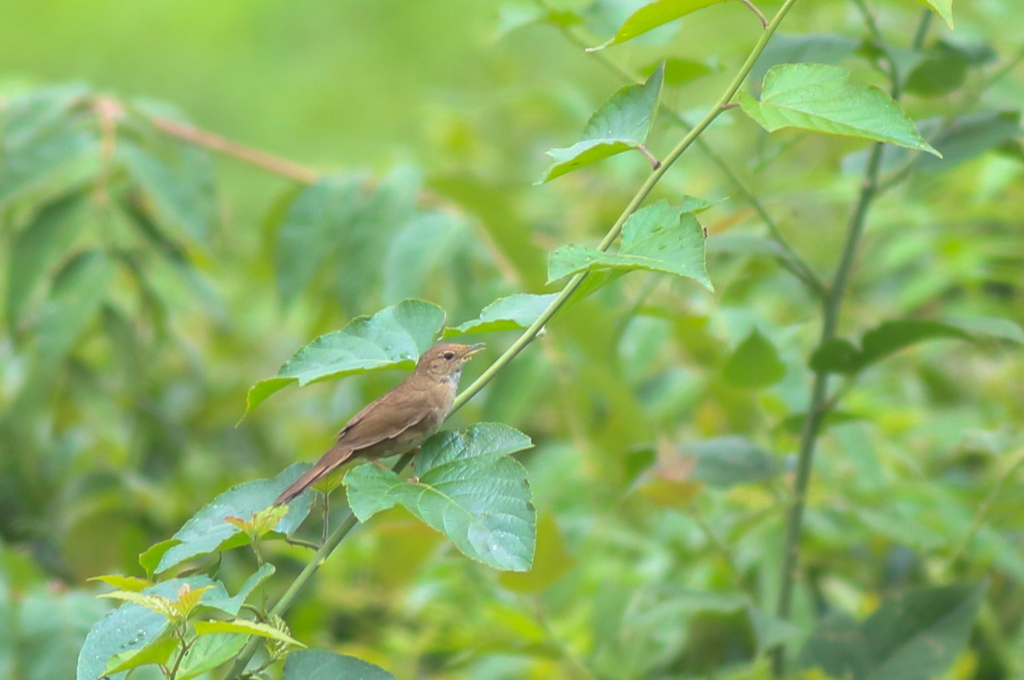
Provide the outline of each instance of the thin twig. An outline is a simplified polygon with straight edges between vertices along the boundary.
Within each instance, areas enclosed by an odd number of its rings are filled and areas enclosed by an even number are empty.
[[[260,150],[249,147],[214,133],[158,116],[149,116],[150,120],[156,128],[169,135],[239,159],[304,184],[313,184],[321,177],[316,171]]]
[[[661,163],[643,144],[639,144],[637,148],[648,158],[652,165],[652,169],[656,169],[660,167]]]
[[[760,20],[764,29],[767,29],[769,23],[767,18],[755,4],[750,0],[741,0]]]

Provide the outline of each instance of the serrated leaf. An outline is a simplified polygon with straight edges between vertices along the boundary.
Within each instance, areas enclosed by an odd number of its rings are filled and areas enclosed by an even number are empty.
[[[433,340],[444,324],[445,314],[438,306],[419,300],[407,300],[385,309],[370,317],[356,317],[342,329],[322,336],[300,349],[281,367],[276,376],[260,381],[248,391],[246,414],[272,394],[289,385],[297,383],[301,386],[327,379],[397,367],[412,368],[421,354],[432,345]]]
[[[29,224],[14,238],[9,261],[7,295],[7,314],[9,326],[17,330],[26,303],[52,265],[71,244],[81,225],[83,208],[87,206],[86,196],[79,191],[64,195],[40,208]]]
[[[207,586],[193,589],[187,582],[180,587],[177,594],[177,598],[173,603],[175,609],[183,618],[187,618],[199,603],[205,592],[213,588],[213,586]]]
[[[169,619],[174,619],[178,617],[179,613],[175,608],[171,599],[160,595],[147,595],[140,592],[130,591],[115,591],[98,595],[97,597],[113,599],[131,603],[145,608],[161,615]]]
[[[636,212],[627,220],[623,228],[621,245],[617,253],[608,253],[576,245],[562,246],[549,256],[549,283],[579,272],[601,270],[625,271],[640,270],[664,272],[695,279],[708,289],[714,290],[705,270],[705,251],[703,229],[692,212],[682,212],[663,200]]]
[[[163,639],[159,639],[138,650],[133,650],[113,655],[109,660],[103,672],[105,677],[147,664],[165,664],[179,644],[178,638],[168,637]]]
[[[532,564],[536,537],[536,522],[525,471],[509,454],[533,446],[527,436],[507,426],[493,423],[480,423],[469,428],[464,435],[449,431],[438,433],[425,442],[414,462],[419,479],[416,484],[390,472],[366,464],[355,468],[345,476],[349,504],[360,521],[400,503],[433,528],[443,533],[464,554],[495,568],[514,571],[527,571]]]
[[[475,333],[483,333],[525,329],[538,319],[543,312],[557,296],[557,294],[542,295],[530,294],[515,294],[495,301],[482,310],[478,318],[464,323],[456,327],[445,328],[444,337]]]
[[[620,27],[612,38],[603,44],[590,50],[597,50],[625,42],[665,24],[697,10],[725,0],[656,0],[641,7],[631,14]]]
[[[89,578],[88,581],[100,581],[112,586],[119,590],[139,592],[155,584],[151,581],[132,576],[121,575],[117,574],[103,575]]]
[[[724,378],[735,386],[747,389],[758,389],[770,386],[782,380],[786,374],[786,366],[779,358],[778,353],[773,344],[755,328],[740,344],[727,361],[723,371]]]
[[[344,236],[344,231],[350,228],[365,203],[362,187],[365,180],[362,176],[328,176],[302,190],[289,205],[277,231],[275,260],[278,291],[283,303],[288,306],[307,287],[323,264],[333,259]]]
[[[119,140],[116,149],[117,156],[153,202],[160,220],[189,238],[200,243],[206,242],[217,218],[217,208],[210,160],[205,151],[190,145],[174,145],[175,153],[165,158],[156,155],[129,141]]]
[[[290,466],[272,479],[259,480],[238,485],[219,495],[186,522],[173,538],[180,542],[163,553],[154,572],[161,573],[187,560],[211,552],[230,549],[248,543],[248,537],[237,527],[225,521],[226,516],[249,517],[272,505],[278,495],[308,469],[308,464],[297,463]],[[288,513],[275,529],[282,534],[289,534],[299,526],[309,513],[312,503],[312,493],[308,492],[290,503]]]
[[[820,64],[783,64],[771,68],[765,77],[760,102],[745,94],[741,96],[740,103],[745,112],[769,132],[790,127],[828,134],[851,136],[925,151],[940,156],[919,134],[913,122],[890,96],[876,87],[849,81],[850,69]]]
[[[952,0],[919,0],[917,1],[929,8],[941,17],[947,24],[950,30],[954,29],[954,24],[952,14]]]
[[[354,657],[342,655],[324,650],[298,650],[289,654],[285,661],[282,680],[395,680],[394,676],[383,669]]]
[[[36,331],[36,354],[38,365],[50,370],[74,345],[98,310],[105,296],[107,286],[113,274],[113,266],[103,252],[93,251],[79,254],[66,265],[57,276],[48,298],[41,308]]]
[[[800,656],[800,665],[805,668],[819,668],[832,677],[845,677],[854,680],[887,680],[894,677],[903,680],[926,680],[942,675],[967,643],[986,585],[976,586],[963,585],[914,589],[897,598],[885,601],[869,618],[859,624],[844,616],[833,616],[825,620],[807,641]]]
[[[633,84],[620,89],[592,115],[584,130],[581,141],[568,148],[553,149],[546,153],[556,160],[537,183],[544,183],[578,168],[630,149],[636,148],[644,143],[653,125],[659,107],[664,75],[664,63],[642,84]]]
[[[270,625],[244,619],[237,619],[229,621],[195,621],[193,625],[197,634],[201,636],[219,633],[241,633],[258,636],[282,642],[305,649],[306,645]]]

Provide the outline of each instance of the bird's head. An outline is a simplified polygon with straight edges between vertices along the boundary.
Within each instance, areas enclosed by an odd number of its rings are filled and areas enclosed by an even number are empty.
[[[416,369],[416,373],[424,374],[433,379],[442,380],[447,380],[457,383],[461,375],[462,367],[471,357],[484,349],[484,344],[465,345],[452,343],[444,343],[433,346],[420,356]]]

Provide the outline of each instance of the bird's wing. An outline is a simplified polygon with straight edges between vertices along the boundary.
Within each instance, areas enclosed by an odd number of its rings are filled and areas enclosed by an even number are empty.
[[[364,449],[388,439],[393,439],[421,422],[428,414],[429,406],[423,403],[422,394],[419,390],[411,391],[394,389],[368,405],[353,417],[338,434],[338,443],[353,451]]]

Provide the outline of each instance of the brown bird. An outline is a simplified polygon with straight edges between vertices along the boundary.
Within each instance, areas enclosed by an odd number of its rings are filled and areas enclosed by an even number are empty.
[[[285,490],[276,500],[275,505],[288,503],[317,481],[355,457],[364,457],[383,468],[377,459],[400,454],[415,448],[437,431],[451,410],[465,361],[484,348],[484,344],[466,345],[445,343],[432,346],[421,356],[413,373],[403,382],[367,406],[353,417],[338,434],[338,440],[311,469]]]

